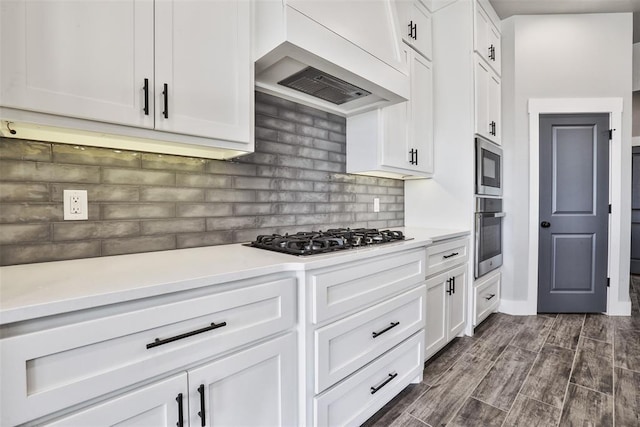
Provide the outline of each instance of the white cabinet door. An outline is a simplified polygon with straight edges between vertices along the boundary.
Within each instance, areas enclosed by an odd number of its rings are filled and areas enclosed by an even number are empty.
[[[446,282],[439,277],[427,280],[426,310],[425,339],[425,358],[429,358],[447,343],[446,315],[447,301],[446,286]]]
[[[482,60],[476,56],[475,73],[476,120],[475,125],[475,129],[476,133],[496,143],[500,144],[501,138],[501,83],[500,79],[494,71]]]
[[[487,81],[488,105],[487,109],[489,122],[492,127],[491,134],[492,140],[498,144],[501,144],[501,80],[494,72],[489,73]]]
[[[396,5],[398,19],[403,40],[427,58],[432,59],[432,27],[431,16],[429,12],[419,0],[397,0]]]
[[[432,68],[431,62],[425,59],[420,55],[412,51],[411,58],[411,91],[410,112],[411,110],[409,133],[409,149],[415,149],[414,164],[413,169],[430,174],[434,173],[433,134],[433,91]]]
[[[195,1],[155,0],[155,41],[156,79],[155,83],[156,129],[166,131],[233,141],[249,142],[252,124],[254,91],[252,83],[253,65],[250,56],[250,2],[229,0],[209,1],[201,0]]]
[[[205,425],[209,427],[222,426],[240,426],[247,427],[295,425],[297,400],[295,368],[296,364],[295,338],[290,334],[252,347],[188,372],[190,417],[189,425],[196,426]]]
[[[475,6],[475,26],[474,49],[490,66],[496,73],[501,74],[501,37],[499,29],[494,25],[486,11],[477,3]]]
[[[169,378],[114,398],[102,403],[80,411],[51,423],[45,425],[49,427],[83,427],[97,425],[129,427],[139,426],[172,427],[179,425],[187,425],[186,413],[187,407],[187,373],[182,373]]]
[[[148,116],[144,111],[145,101],[145,78],[149,92],[153,90],[154,67],[153,62],[153,2],[149,0],[48,1],[26,0],[4,0],[0,3],[1,75],[0,101],[3,106],[71,117],[149,128],[153,128],[153,105],[149,106]]]
[[[408,169],[410,165],[409,161],[408,134],[410,111],[410,106],[408,101],[383,108],[382,116],[384,121],[383,128],[382,155],[381,164],[385,166]]]
[[[489,63],[490,65],[496,73],[501,74],[501,34],[495,26],[491,25],[488,30],[488,38],[489,48],[491,51],[491,55],[489,59]]]
[[[458,335],[464,329],[466,317],[466,307],[467,269],[466,264],[449,271],[450,281],[449,281],[448,304],[447,341],[450,341]]]

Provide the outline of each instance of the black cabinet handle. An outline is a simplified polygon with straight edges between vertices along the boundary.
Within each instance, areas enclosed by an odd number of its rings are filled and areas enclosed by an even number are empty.
[[[454,252],[448,255],[444,255],[443,258],[446,259],[450,258],[454,256],[459,255],[459,253],[458,252]]]
[[[206,422],[205,403],[205,389],[204,384],[201,384],[198,388],[197,390],[200,395],[200,405],[201,409],[198,413],[198,415],[201,419],[201,426],[204,427],[206,426]]]
[[[416,150],[412,149],[409,151],[410,155],[410,164],[412,165],[416,164],[415,157],[415,151]]]
[[[149,116],[149,81],[146,77],[144,80],[144,84],[143,88],[144,92],[144,106],[143,110],[145,115]]]
[[[414,40],[417,40],[417,24],[418,23],[414,24],[414,37],[413,35]]]
[[[168,88],[168,84],[165,83],[163,92],[162,92],[164,100],[164,109],[163,114],[164,118],[168,119],[169,115],[168,108],[168,103],[169,95]]]
[[[448,295],[452,295],[453,292],[452,287],[452,278],[448,278],[446,282],[448,286],[446,292]]]
[[[415,149],[415,165],[418,165],[419,164],[418,159],[418,149]]]
[[[385,333],[400,324],[400,322],[391,322],[389,326],[382,330],[378,332],[372,332],[373,339]]]
[[[407,35],[411,38],[413,38],[413,21],[410,21],[409,25],[408,23],[409,30],[409,34]]]
[[[544,228],[549,228],[551,224],[549,222],[545,221],[541,222],[541,227]]]
[[[491,300],[494,296],[495,298],[495,294],[490,294],[490,295],[489,297],[485,297],[486,300]]]
[[[496,123],[495,121],[491,121],[489,125],[490,125],[490,128],[489,133],[494,136],[496,135]]]
[[[455,277],[456,276],[452,277],[452,293],[455,294]]]
[[[388,376],[380,385],[376,386],[370,388],[371,392],[371,394],[374,394],[385,386],[396,377],[397,377],[398,373],[389,373]]]
[[[182,334],[170,338],[162,339],[156,338],[154,342],[147,344],[146,347],[148,349],[179,340],[198,334],[216,329],[227,325],[226,321],[217,324],[212,322],[211,325],[200,329]]]
[[[183,394],[179,393],[176,399],[178,406],[178,421],[176,425],[178,427],[184,427],[183,418]]]

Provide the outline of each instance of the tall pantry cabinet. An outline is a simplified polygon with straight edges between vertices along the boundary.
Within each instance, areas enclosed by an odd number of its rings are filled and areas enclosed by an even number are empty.
[[[500,20],[487,0],[455,0],[440,3],[432,8],[434,115],[434,160],[436,172],[432,179],[405,181],[405,225],[409,227],[430,227],[474,229],[475,195],[475,137],[480,136],[497,144],[501,144],[501,57]],[[465,334],[472,335],[476,310],[476,295],[485,295],[481,292],[476,292],[474,280],[468,280]],[[474,255],[472,251],[468,265],[468,278],[474,277]],[[493,297],[491,311],[496,311],[498,297]],[[469,247],[474,249],[475,243],[473,233]],[[500,273],[496,271],[484,277],[488,277]]]

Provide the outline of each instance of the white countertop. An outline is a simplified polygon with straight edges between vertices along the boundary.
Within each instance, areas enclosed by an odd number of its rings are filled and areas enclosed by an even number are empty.
[[[469,235],[467,230],[414,228],[398,228],[411,240],[321,255],[298,257],[236,244],[74,260],[0,267],[0,325],[115,303],[218,284],[285,271],[301,271],[324,267],[365,258],[428,245],[436,241]]]

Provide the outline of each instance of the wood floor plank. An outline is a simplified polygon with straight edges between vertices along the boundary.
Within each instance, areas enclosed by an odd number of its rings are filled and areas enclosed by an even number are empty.
[[[506,325],[510,325],[516,322],[516,316],[512,316],[501,313],[493,313],[479,325],[474,329],[474,338],[481,338],[487,335],[491,335],[493,331],[502,329]]]
[[[463,353],[471,347],[474,343],[476,339],[465,336],[456,338],[442,350],[435,355],[427,362],[423,371],[423,383],[430,385],[435,384],[440,377],[461,357]]]
[[[554,407],[527,397],[523,395],[519,395],[509,413],[503,427],[531,427],[535,426],[540,427],[556,427],[561,414],[561,409]]]
[[[472,393],[472,397],[476,398],[504,411],[508,411],[512,405],[536,358],[537,353],[514,347],[509,345],[497,360],[495,364]]]
[[[430,387],[425,384],[421,383],[419,384],[411,384],[408,386],[364,423],[363,422],[362,427],[385,427],[391,425],[395,420],[399,418],[406,408],[412,404],[421,395]]]
[[[552,327],[549,335],[546,341],[546,345],[552,345],[567,348],[574,350],[577,348],[578,342],[585,316],[576,314],[559,314],[556,319]]]
[[[610,395],[613,393],[613,346],[612,344],[583,337],[580,341],[578,348],[570,382]]]
[[[484,335],[477,339],[475,343],[466,353],[489,360],[495,361],[498,357],[512,340],[525,326],[512,322],[502,321],[499,326],[492,329],[491,332]]]
[[[614,368],[615,382],[615,426],[640,426],[640,373],[620,368]]]
[[[531,316],[534,318],[528,320],[511,342],[510,345],[535,352],[539,352],[546,340],[550,332],[552,326],[555,320],[555,317],[536,316]]]
[[[615,333],[615,362],[614,360],[615,366],[635,371],[640,372],[640,330],[628,329],[618,329]]]
[[[606,342],[613,343],[615,327],[614,320],[608,316],[600,314],[587,314],[585,320],[582,332],[582,336]]]
[[[574,355],[574,351],[569,349],[545,345],[541,350],[522,388],[521,393],[532,398],[559,408],[561,408],[567,384],[570,376]]]
[[[569,384],[567,395],[559,425],[564,426],[613,426],[613,397],[573,384]]]
[[[432,426],[445,425],[457,412],[473,389],[487,373],[491,366],[492,362],[471,355],[465,354],[438,380],[437,384],[431,387],[414,402],[406,411],[414,417]]]
[[[419,420],[413,417],[406,413],[404,413],[396,419],[392,424],[380,424],[380,426],[389,427],[429,427]]]
[[[447,427],[467,427],[472,426],[495,427],[500,427],[504,421],[508,413],[490,405],[473,398],[468,398],[453,420],[447,424]]]

